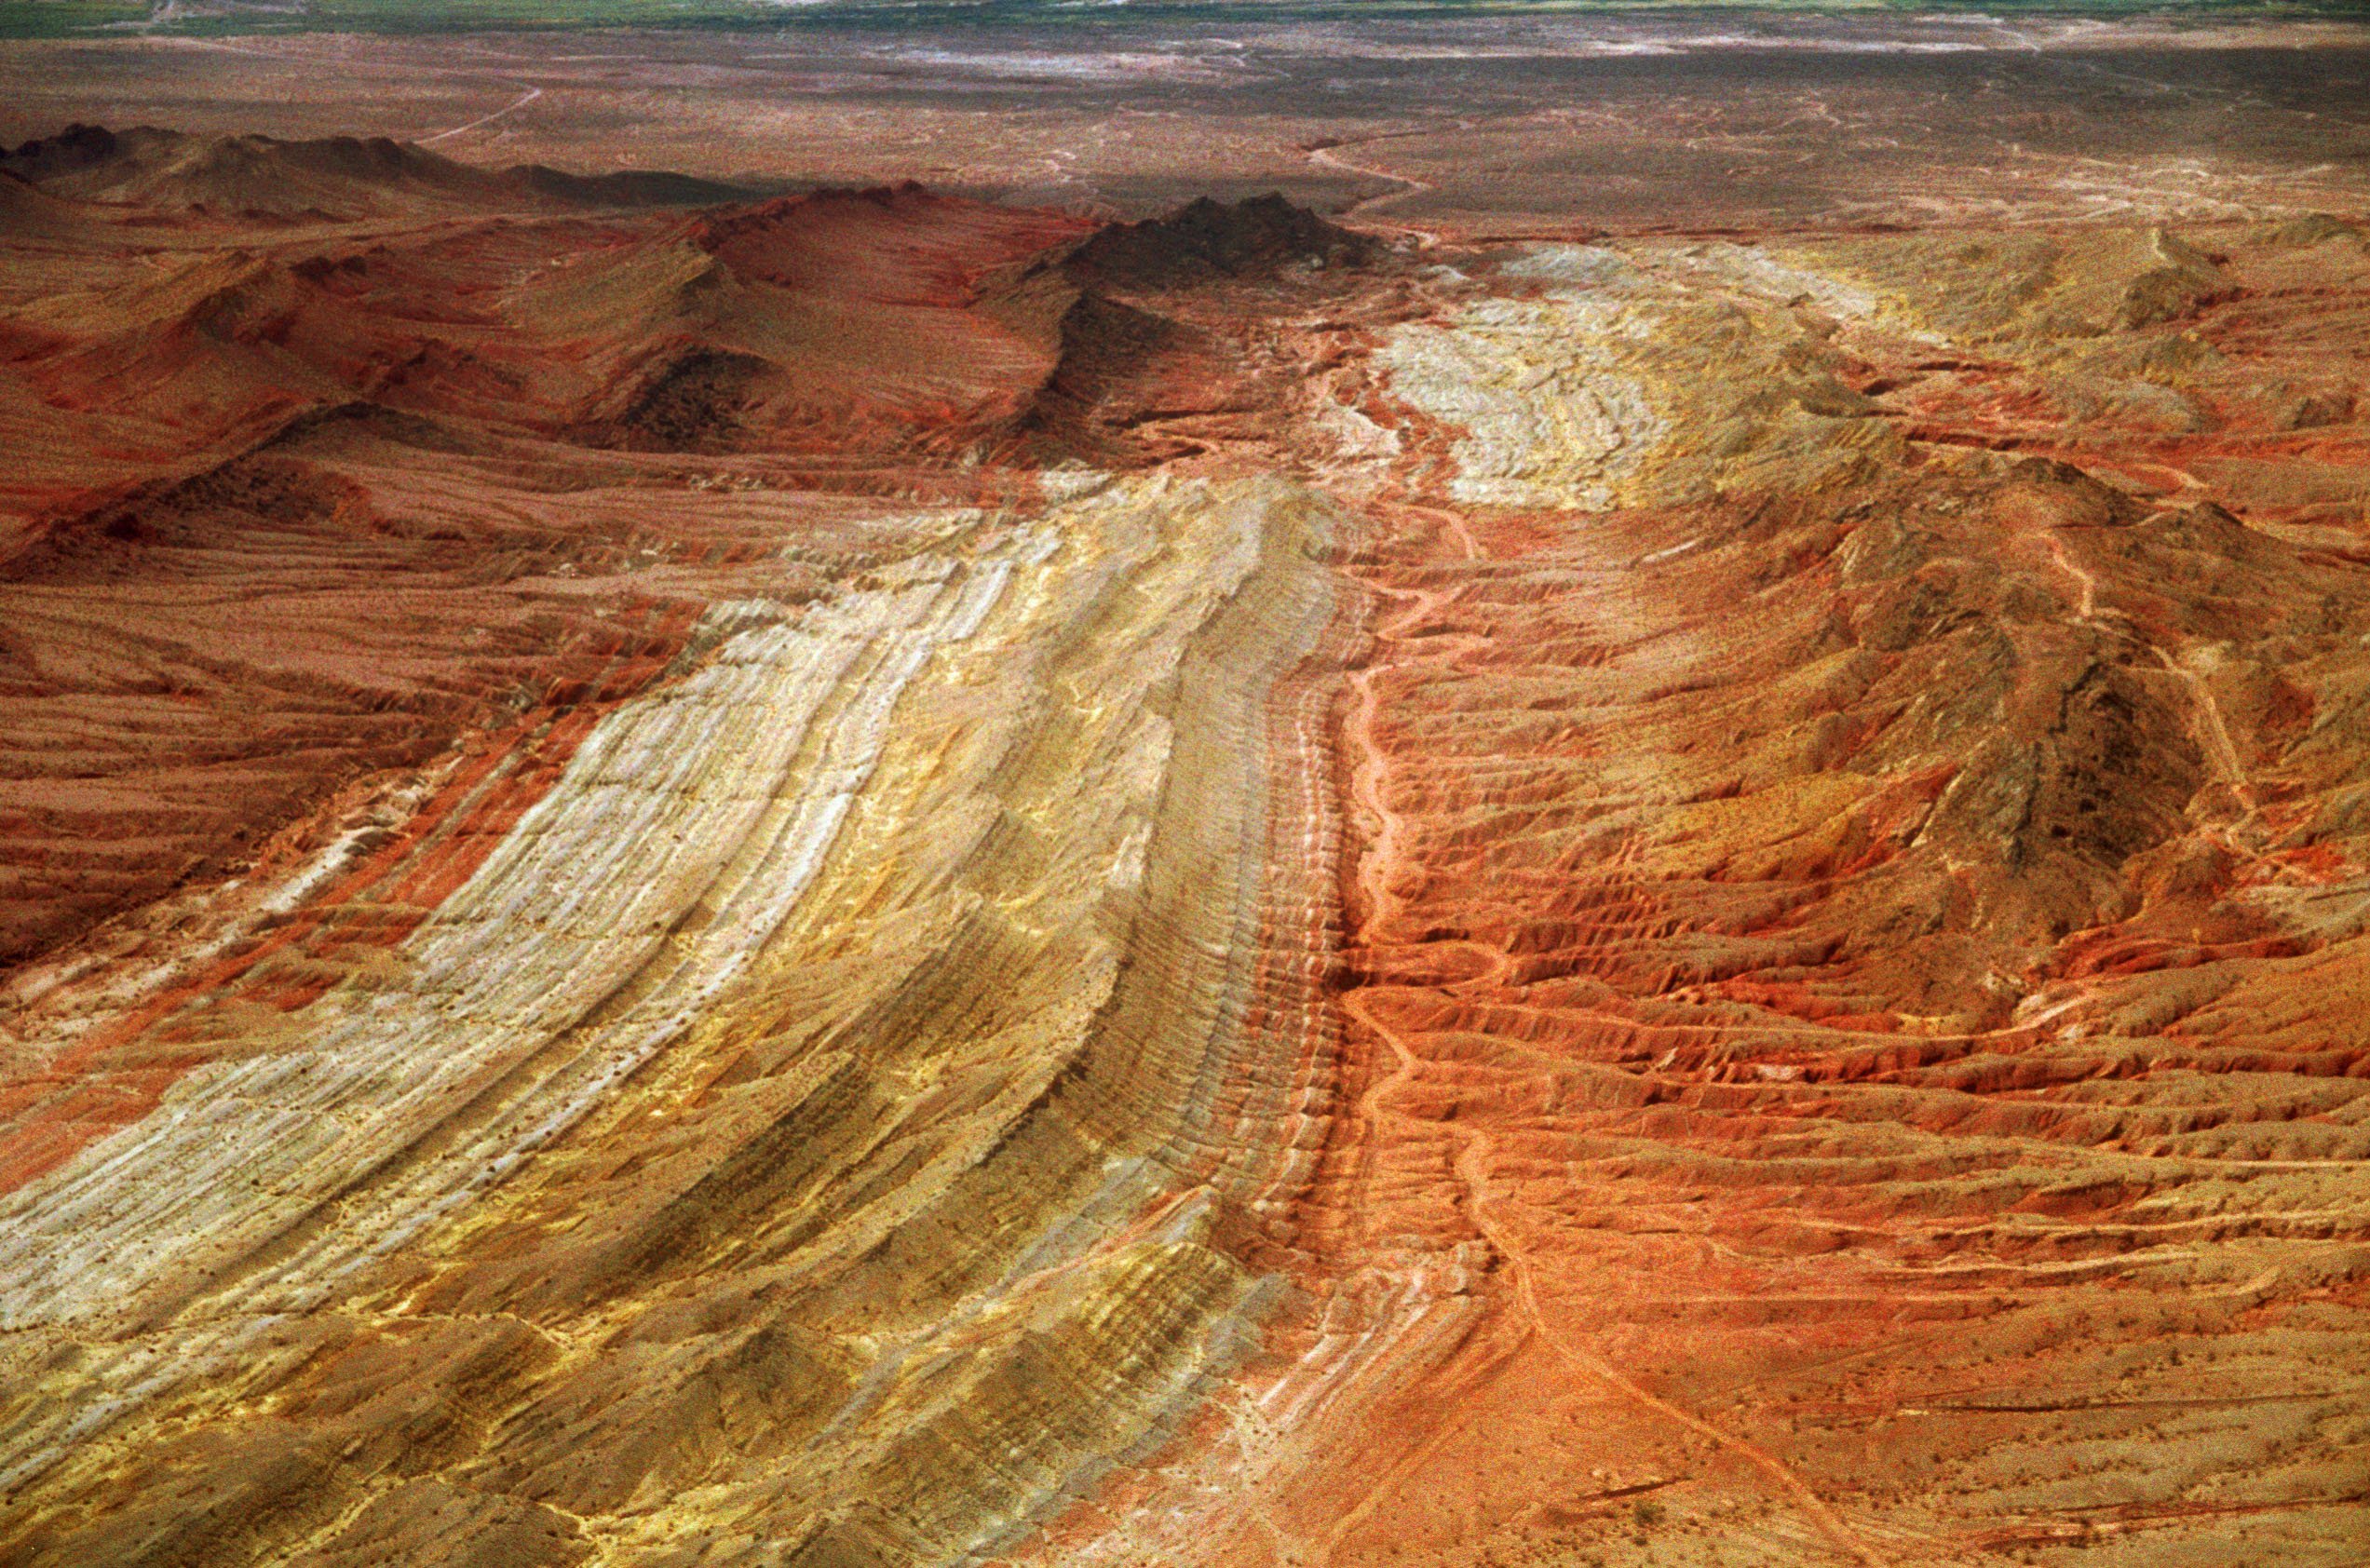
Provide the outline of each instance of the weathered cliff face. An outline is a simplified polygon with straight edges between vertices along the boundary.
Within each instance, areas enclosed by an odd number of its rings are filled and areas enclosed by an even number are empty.
[[[2350,225],[1391,251],[1270,202],[1109,230],[896,189],[701,215],[510,210],[471,226],[351,237],[172,217],[181,291],[74,274],[120,237],[63,183],[9,257],[0,415],[61,430],[9,492],[29,520],[8,574],[11,1007],[0,1077],[0,1562],[40,1564],[1698,1563],[2352,1561],[2363,1468],[2363,825],[2362,240]],[[178,366],[191,417],[91,397],[142,355]],[[400,319],[416,371],[367,373]]]

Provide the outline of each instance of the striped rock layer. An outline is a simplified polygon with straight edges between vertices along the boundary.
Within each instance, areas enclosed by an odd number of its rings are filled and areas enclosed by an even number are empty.
[[[319,404],[238,456],[237,420],[140,451],[140,483],[28,527],[0,596],[26,613],[23,689],[0,694],[26,891],[0,1072],[0,1563],[643,1565],[1871,1563],[2355,1563],[2370,1494],[2370,542],[2363,538],[2370,243],[2336,219],[2200,231],[1557,244],[1394,254],[1275,203],[1112,231],[891,191],[665,221],[576,213],[323,256],[186,257],[168,331],[142,339],[123,299],[39,291],[97,221],[61,197],[15,288],[71,326],[11,361],[8,409],[115,382],[135,344],[262,409]],[[349,386],[362,335],[440,261],[481,282],[482,316],[427,324],[413,374]],[[278,608],[277,639],[206,610],[240,593]],[[161,606],[146,643],[109,629],[131,602]],[[156,843],[101,843],[147,801]],[[236,855],[221,814],[272,824]],[[43,772],[45,734],[88,748]]]

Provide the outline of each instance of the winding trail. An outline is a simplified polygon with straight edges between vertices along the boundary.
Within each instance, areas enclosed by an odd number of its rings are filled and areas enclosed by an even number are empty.
[[[1490,1246],[1508,1262],[1519,1304],[1537,1336],[1564,1363],[1596,1379],[1631,1402],[1684,1427],[1754,1468],[1793,1502],[1838,1552],[1871,1568],[1889,1568],[1889,1561],[1871,1547],[1785,1463],[1748,1440],[1725,1431],[1670,1400],[1656,1396],[1599,1358],[1571,1346],[1549,1326],[1539,1302],[1529,1252],[1490,1215],[1489,1182],[1495,1144],[1485,1129],[1469,1128],[1455,1169],[1468,1189],[1468,1212]]]
[[[1761,1475],[1841,1557],[1870,1568],[1889,1568],[1889,1562],[1781,1459],[1638,1384],[1602,1358],[1570,1344],[1550,1320],[1541,1304],[1532,1252],[1496,1212],[1491,1190],[1497,1146],[1486,1128],[1466,1120],[1438,1121],[1393,1109],[1392,1102],[1424,1074],[1425,1062],[1406,1037],[1375,1006],[1388,993],[1450,993],[1503,984],[1514,966],[1511,953],[1480,938],[1421,945],[1472,949],[1491,961],[1486,971],[1440,986],[1372,980],[1343,993],[1342,1010],[1390,1051],[1393,1065],[1361,1094],[1354,1113],[1364,1143],[1361,1180],[1370,1178],[1385,1124],[1394,1119],[1443,1134],[1456,1145],[1452,1166],[1463,1190],[1461,1206],[1478,1237],[1507,1264],[1524,1327],[1498,1364],[1503,1366],[1537,1339],[1559,1359],[1635,1408],[1702,1438]],[[1399,646],[1349,676],[1353,700],[1343,739],[1355,757],[1348,792],[1373,827],[1352,879],[1359,901],[1351,947],[1374,954],[1401,948],[1389,928],[1405,905],[1388,878],[1405,856],[1405,819],[1388,799],[1389,759],[1376,728],[1384,702],[1377,687],[1388,675],[1409,670],[1452,671],[1463,656],[1490,644],[1480,632],[1421,630],[1458,593],[1456,588],[1404,588],[1361,574],[1366,588],[1402,602],[1375,626],[1375,642]],[[1376,1476],[1357,1505],[1335,1521],[1316,1558],[1321,1568],[1329,1568],[1344,1538],[1380,1505],[1394,1484],[1467,1426],[1452,1421]],[[1399,502],[1396,507],[1444,522],[1469,562],[1482,558],[1468,526],[1444,508]]]
[[[2096,624],[2096,579],[2093,574],[2075,561],[2065,550],[2062,537],[2052,531],[2047,537],[2046,544],[2054,566],[2076,582],[2078,592],[2077,618],[2084,623]]]
[[[2233,848],[2255,863],[2264,863],[2259,848],[2235,840],[2259,815],[2260,804],[2250,775],[2230,735],[2218,702],[2201,673],[2160,646],[2152,650],[2162,672],[2184,684],[2193,720],[2193,730],[2214,780],[2226,788],[2243,809],[2242,817],[2228,826]],[[2097,580],[2094,574],[2071,558],[2059,534],[2049,534],[2045,542],[2054,566],[2078,585],[2076,617],[2081,624],[2117,635],[2129,635],[2106,624],[2097,614]]]
[[[1361,198],[1335,215],[1340,222],[1360,223],[1415,237],[1419,250],[1432,250],[1443,241],[1441,232],[1424,226],[1368,216],[1383,205],[1428,193],[1438,188],[1434,183],[1382,167],[1363,164],[1340,156],[1335,149],[1434,134],[1438,128],[1428,127],[1420,129],[1394,132],[1308,149],[1307,160],[1319,168],[1392,182],[1400,188]],[[1461,124],[1455,128],[1469,128]]]

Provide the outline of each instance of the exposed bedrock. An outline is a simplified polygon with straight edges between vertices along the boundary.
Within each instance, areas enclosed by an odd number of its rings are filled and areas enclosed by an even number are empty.
[[[1950,1563],[2072,1553],[2126,1562],[2350,1561],[2363,1497],[2364,1115],[2370,1044],[2353,1020],[2364,845],[2347,808],[2365,742],[2354,723],[2370,578],[2322,532],[2242,520],[2250,491],[2117,486],[2066,460],[1955,451],[1886,393],[1961,350],[1903,274],[1878,291],[1875,243],[1808,259],[1725,244],[1538,249],[1473,277],[1429,275],[1438,305],[1333,383],[1338,479],[1372,523],[1349,569],[1373,606],[1372,654],[1348,674],[1342,710],[1345,1107],[1303,1230],[1313,1304],[1205,1419],[1200,1443],[1044,1537],[1028,1561]],[[2212,330],[2113,305],[2150,267],[2224,265],[2147,235],[2059,248],[2052,273],[2102,303],[2092,362]],[[2067,348],[2045,333],[1992,340],[1994,378]],[[2232,362],[2201,388],[2218,402],[2245,379]],[[2234,412],[2223,450],[2259,440]]]
[[[1327,966],[1332,826],[1320,725],[1348,620],[1323,563],[1333,525],[1316,498],[1281,483],[1166,483],[1112,491],[1019,530],[987,527],[801,610],[754,602],[711,613],[716,643],[687,674],[609,715],[477,872],[389,951],[384,966],[262,1028],[225,995],[195,1000],[171,1023],[209,1043],[148,1117],[12,1193],[7,1213],[10,1482],[52,1501],[13,1512],[11,1555],[34,1562],[429,1553],[454,1495],[505,1501],[487,1524],[571,1561],[589,1533],[633,1535],[642,1561],[936,1561],[982,1546],[1172,1423],[1205,1377],[1240,1356],[1279,1298],[1273,1263],[1331,1115]],[[156,1171],[129,1206],[112,1171]]]
[[[1484,1565],[2088,1562],[2353,1566],[2367,1496],[2370,1084],[2370,597],[2361,231],[2337,218],[2247,228],[1388,249],[1267,200],[1117,228],[894,187],[684,215],[533,204],[395,149],[190,148],[84,134],[21,156],[0,298],[0,431],[61,430],[0,484],[19,525],[0,594],[0,937],[16,955],[0,1003],[0,1563],[205,1565]],[[260,160],[396,191],[366,222],[126,208]],[[157,254],[117,255],[136,212]]]

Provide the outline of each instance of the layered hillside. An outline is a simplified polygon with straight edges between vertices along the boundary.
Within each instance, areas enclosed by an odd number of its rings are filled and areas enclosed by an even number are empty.
[[[637,193],[475,171],[403,145],[214,146],[82,131],[12,155],[0,177],[0,416],[11,442],[0,833],[0,1562],[34,1564],[1242,1564],[2353,1563],[2370,1489],[2370,238],[2350,221],[1418,247],[1263,198],[1121,224],[891,186],[677,211]],[[253,157],[374,195],[278,212],[188,194]]]

